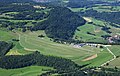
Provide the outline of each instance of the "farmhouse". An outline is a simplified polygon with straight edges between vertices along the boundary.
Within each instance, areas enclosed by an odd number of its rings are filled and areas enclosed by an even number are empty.
[[[113,36],[108,38],[109,43],[113,43],[117,41],[115,40],[120,40],[120,35],[115,35]]]

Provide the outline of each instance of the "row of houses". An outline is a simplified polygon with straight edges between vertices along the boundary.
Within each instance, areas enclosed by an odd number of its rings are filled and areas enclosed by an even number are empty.
[[[100,44],[88,43],[83,43],[79,44],[76,44],[72,46],[78,48],[85,46],[98,47],[100,47],[102,45]]]
[[[108,38],[107,38],[110,44],[111,43],[115,43],[116,40],[120,40],[120,35],[116,35],[112,36]]]

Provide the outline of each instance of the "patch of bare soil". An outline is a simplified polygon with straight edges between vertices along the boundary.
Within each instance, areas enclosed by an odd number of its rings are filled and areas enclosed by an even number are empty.
[[[86,58],[83,60],[81,61],[88,61],[96,58],[97,56],[97,54],[91,56],[87,58]]]

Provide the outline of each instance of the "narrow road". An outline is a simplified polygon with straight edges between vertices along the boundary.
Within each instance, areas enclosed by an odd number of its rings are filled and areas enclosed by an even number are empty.
[[[106,64],[111,62],[112,61],[116,59],[116,55],[107,47],[106,47],[109,53],[113,55],[113,59],[110,60],[106,62],[101,65],[102,66],[106,65]]]

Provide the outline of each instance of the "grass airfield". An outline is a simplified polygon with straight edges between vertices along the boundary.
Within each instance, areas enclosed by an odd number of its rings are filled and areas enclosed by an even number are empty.
[[[15,31],[16,33],[9,31],[8,31],[4,29],[0,29],[0,40],[3,41],[11,42],[12,41],[15,45],[15,47],[9,51],[6,55],[22,55],[31,53],[37,50],[38,51],[45,55],[57,56],[66,58],[70,59],[78,64],[82,65],[86,64],[90,64],[87,66],[99,66],[109,60],[113,58],[113,56],[109,53],[107,49],[105,48],[102,49],[88,46],[81,47],[79,48],[73,47],[73,45],[65,44],[61,44],[50,41],[50,37],[49,39],[45,34],[44,31],[40,31],[32,32],[28,31],[24,33],[23,33],[19,31]],[[87,23],[83,26],[77,28],[81,31],[77,31],[76,29],[75,36],[73,37],[78,36],[79,41],[80,40],[87,41],[102,42],[106,42],[106,40],[103,40],[101,37],[101,35],[105,35],[108,34],[104,31],[102,31],[100,27],[96,26]],[[8,70],[4,69],[0,69],[0,75],[3,76],[36,76],[47,71],[42,71],[42,69],[51,69],[53,68],[38,66],[30,66],[28,67],[16,69],[12,69]],[[120,55],[120,50],[119,46],[112,46],[108,48],[116,55]],[[109,66],[106,67],[112,67],[110,66],[116,67],[114,66],[120,67],[119,60],[120,62],[120,58],[118,58],[111,62],[110,62]],[[30,22],[30,24],[27,25],[30,25],[31,23],[32,22],[37,22],[34,20],[9,20],[7,21],[16,22]],[[101,24],[103,27],[105,22],[91,18],[88,19],[91,19],[94,23],[99,24]],[[112,34],[115,34],[119,32],[120,30],[114,27],[111,26],[109,26],[113,28],[109,30],[112,31]],[[82,8],[79,8],[75,9],[71,9],[75,12],[88,10],[89,9]],[[97,57],[94,58],[90,60],[84,61],[83,60],[92,56],[94,55],[97,54]],[[88,35],[87,32],[90,32],[96,34],[96,36]],[[21,40],[18,42],[13,42],[12,39],[15,39],[13,38]],[[42,35],[46,36],[43,38],[41,38],[37,36],[42,34]],[[94,9],[98,10],[99,12],[99,9],[94,7]],[[38,22],[45,21],[43,20],[39,20],[41,21],[36,21]],[[100,10],[101,12],[101,9]],[[88,27],[90,28],[87,28]]]

